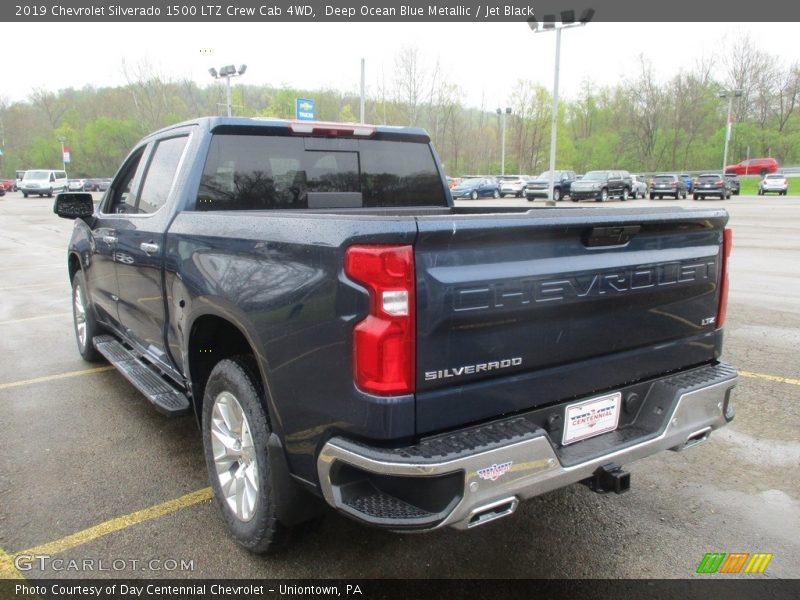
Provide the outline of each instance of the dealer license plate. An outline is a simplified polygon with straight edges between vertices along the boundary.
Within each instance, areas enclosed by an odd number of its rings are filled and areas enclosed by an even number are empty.
[[[566,445],[602,434],[616,429],[618,425],[621,399],[621,392],[617,392],[577,403],[567,406],[566,410],[564,431],[561,445]]]

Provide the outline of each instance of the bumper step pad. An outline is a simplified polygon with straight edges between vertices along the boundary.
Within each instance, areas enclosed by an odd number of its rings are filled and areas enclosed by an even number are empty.
[[[93,343],[96,349],[135,387],[151,402],[158,411],[168,416],[178,416],[186,414],[190,411],[190,403],[186,395],[174,387],[145,362],[128,349],[116,339],[108,335],[101,335],[93,338]]]

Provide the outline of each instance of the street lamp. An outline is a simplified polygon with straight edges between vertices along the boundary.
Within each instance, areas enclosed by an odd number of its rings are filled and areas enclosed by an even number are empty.
[[[59,137],[58,140],[60,142],[61,146],[61,150],[62,160],[63,169],[66,173],[66,171],[65,148],[66,138],[64,137]]]
[[[500,108],[496,108],[496,113],[501,116],[502,124],[502,131],[501,138],[502,136],[501,149],[501,175],[504,176],[505,174],[505,141],[506,119],[506,115],[511,114],[512,110],[511,107],[506,107],[504,111]]]
[[[554,75],[553,100],[551,123],[551,135],[549,169],[548,198],[552,202],[555,184],[555,166],[557,135],[557,121],[560,60],[561,33],[562,29],[586,25],[594,17],[595,9],[587,8],[582,14],[578,22],[575,21],[575,14],[574,10],[561,11],[560,15],[561,19],[560,24],[556,25],[555,15],[545,15],[541,30],[538,20],[534,17],[528,18],[528,25],[534,34],[552,31],[556,31],[556,45]]]
[[[731,124],[732,103],[734,97],[739,97],[743,96],[743,89],[734,89],[732,90],[722,90],[719,92],[719,96],[722,100],[726,98],[729,100],[728,105],[726,130],[722,169],[723,177],[727,165],[728,147],[731,136],[732,122]]]
[[[231,77],[240,76],[244,74],[248,65],[242,64],[237,71],[236,67],[233,65],[227,65],[220,68],[219,72],[213,67],[209,69],[209,74],[216,79],[225,79],[227,84],[227,115],[228,117],[232,116],[231,91],[231,85],[230,81]]]

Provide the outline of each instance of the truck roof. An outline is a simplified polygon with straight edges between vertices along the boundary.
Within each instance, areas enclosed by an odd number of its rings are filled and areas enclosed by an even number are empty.
[[[196,125],[216,133],[240,133],[265,134],[271,128],[276,135],[309,134],[335,137],[361,137],[373,139],[389,139],[430,143],[430,137],[424,129],[416,127],[331,122],[323,121],[300,121],[265,117],[230,117],[212,116],[193,119],[174,124],[152,133],[148,137],[158,135],[164,132],[190,125]]]

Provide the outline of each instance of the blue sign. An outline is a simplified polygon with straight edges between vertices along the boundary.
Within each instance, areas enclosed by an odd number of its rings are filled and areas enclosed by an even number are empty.
[[[315,120],[315,104],[314,99],[296,98],[296,119],[300,121],[311,121]]]

